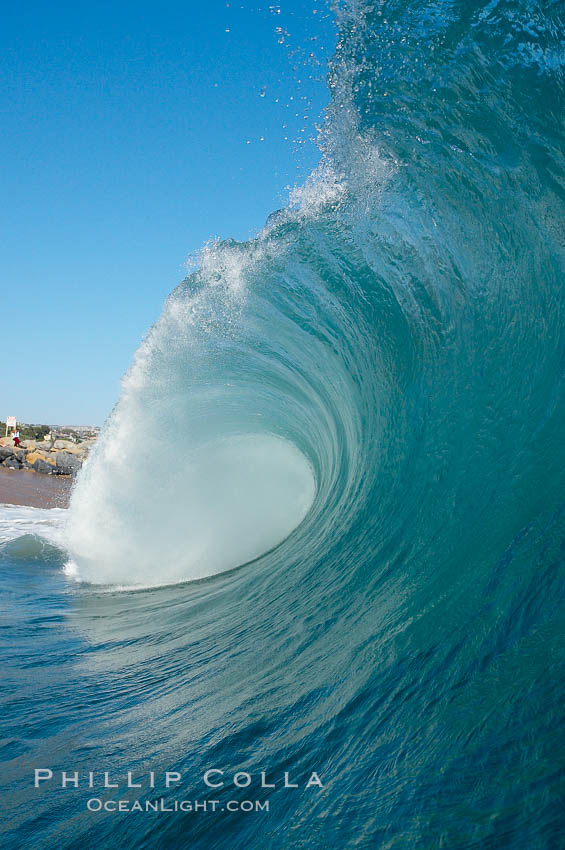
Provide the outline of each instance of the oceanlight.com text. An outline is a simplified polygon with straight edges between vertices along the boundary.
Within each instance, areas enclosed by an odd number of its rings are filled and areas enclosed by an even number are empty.
[[[90,798],[85,805],[90,812],[118,813],[149,812],[169,813],[180,812],[203,813],[242,812],[246,813],[257,812],[266,812],[270,810],[268,800],[232,800],[222,803],[218,800],[166,800],[162,798],[155,800],[103,800],[99,798]]]

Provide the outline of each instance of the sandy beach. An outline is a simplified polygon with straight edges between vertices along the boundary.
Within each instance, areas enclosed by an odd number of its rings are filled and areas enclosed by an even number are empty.
[[[16,470],[0,468],[0,504],[7,504],[45,508],[66,508],[69,504],[72,481],[70,477],[50,475],[41,475],[31,470]]]

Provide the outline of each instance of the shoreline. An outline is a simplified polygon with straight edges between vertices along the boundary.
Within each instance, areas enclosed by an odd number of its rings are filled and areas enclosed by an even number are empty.
[[[73,480],[70,476],[56,475],[42,475],[30,469],[13,469],[0,467],[0,504],[44,508],[68,508],[69,504]]]
[[[0,468],[18,470],[30,469],[43,475],[72,476],[77,475],[95,442],[94,438],[78,441],[70,440],[52,436],[48,434],[43,440],[25,439],[15,446],[11,437],[0,437]]]

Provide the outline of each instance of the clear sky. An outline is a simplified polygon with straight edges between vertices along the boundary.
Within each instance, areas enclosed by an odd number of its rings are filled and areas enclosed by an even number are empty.
[[[2,283],[0,419],[15,414],[19,420],[51,424],[102,424],[118,397],[120,379],[148,327],[157,318],[166,295],[184,278],[186,258],[212,236],[248,238],[286,198],[285,188],[303,180],[319,158],[314,144],[295,142],[315,135],[315,123],[328,99],[324,63],[331,54],[336,32],[324,0],[291,0],[280,4],[236,2],[156,2],[32,3],[4,5],[0,39],[2,133],[0,137],[1,187]]]

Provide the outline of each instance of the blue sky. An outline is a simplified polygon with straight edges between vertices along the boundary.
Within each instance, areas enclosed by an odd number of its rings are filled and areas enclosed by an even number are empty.
[[[102,424],[118,397],[120,379],[148,327],[158,316],[165,297],[184,276],[186,258],[212,236],[247,238],[260,228],[271,211],[284,203],[286,186],[301,182],[319,159],[315,144],[295,142],[315,134],[314,126],[328,98],[324,64],[334,48],[334,25],[324,0],[275,4],[166,2],[141,3],[39,3],[5,5],[0,43],[2,133],[0,138],[1,184],[3,378],[0,391],[0,419],[15,414],[21,421]]]

